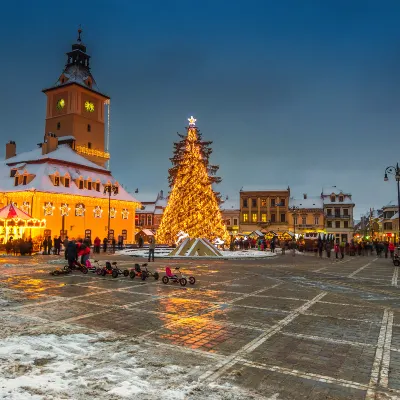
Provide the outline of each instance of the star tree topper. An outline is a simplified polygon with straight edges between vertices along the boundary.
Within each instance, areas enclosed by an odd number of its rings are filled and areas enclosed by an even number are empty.
[[[188,117],[189,125],[189,126],[194,127],[196,124],[197,119],[195,119],[192,115],[189,119]]]
[[[96,206],[93,211],[94,213],[94,217],[97,218],[101,218],[103,210],[102,210],[100,206]]]

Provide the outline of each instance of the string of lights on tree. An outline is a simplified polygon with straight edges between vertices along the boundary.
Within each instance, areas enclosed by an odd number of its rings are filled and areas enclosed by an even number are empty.
[[[157,233],[157,240],[161,243],[172,243],[176,241],[178,233],[182,231],[188,234],[190,238],[205,238],[211,240],[218,238],[228,241],[229,235],[223,222],[219,206],[218,194],[213,191],[211,183],[218,183],[222,180],[213,176],[219,167],[209,165],[209,157],[211,153],[210,142],[200,142],[195,118],[190,117],[186,138],[174,146],[174,156],[171,160],[174,166],[169,171],[169,181],[172,188],[168,203],[161,220]]]

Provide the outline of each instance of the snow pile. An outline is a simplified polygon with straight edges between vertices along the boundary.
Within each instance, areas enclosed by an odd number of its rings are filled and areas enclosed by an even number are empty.
[[[3,338],[0,350],[0,399],[80,399],[85,398],[108,399],[188,399],[256,399],[252,395],[228,384],[207,386],[196,381],[208,366],[208,361],[203,359],[196,364],[196,357],[193,357],[193,362],[185,362],[180,366],[174,364],[182,360],[182,353],[174,351],[172,358],[162,346],[112,336],[88,334],[71,334],[63,335],[48,334],[36,336],[15,336]]]
[[[234,251],[224,250],[226,251],[219,250],[222,254],[222,258],[257,258],[272,257],[277,256],[278,253],[272,253],[269,251],[260,251],[256,249],[251,249],[247,250],[240,250]],[[118,255],[126,255],[134,257],[148,257],[149,250],[141,248],[133,248],[131,249],[127,249],[115,252]],[[169,255],[172,250],[171,248],[160,248],[155,250],[155,257],[166,258],[182,258],[182,256],[174,256],[170,257]],[[201,256],[201,258],[206,258],[215,259],[215,256]],[[194,256],[189,258],[200,258],[198,257]]]

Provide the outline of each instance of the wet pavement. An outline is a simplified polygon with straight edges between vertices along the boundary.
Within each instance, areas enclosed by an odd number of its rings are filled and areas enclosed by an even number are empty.
[[[103,277],[90,273],[83,275],[78,270],[69,275],[53,277],[48,273],[64,263],[53,256],[28,258],[0,257],[0,321],[6,336],[33,335],[49,331],[55,326],[63,333],[110,332],[121,340],[136,340],[141,343],[165,346],[169,350],[160,356],[164,364],[168,364],[171,352],[181,355],[181,363],[186,365],[189,359],[201,367],[194,377],[203,386],[233,384],[251,392],[256,398],[289,399],[400,399],[400,299],[398,285],[398,269],[389,260],[372,256],[346,258],[342,261],[317,258],[311,255],[286,255],[260,260],[158,260],[148,266],[150,270],[158,270],[162,276],[166,265],[180,265],[184,274],[196,276],[196,284],[184,287],[170,282],[166,285],[151,278],[144,282],[138,279]],[[122,268],[132,268],[137,259],[114,256]]]

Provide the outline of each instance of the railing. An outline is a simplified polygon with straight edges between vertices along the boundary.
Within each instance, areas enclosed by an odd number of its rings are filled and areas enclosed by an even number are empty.
[[[298,228],[315,228],[321,226],[318,224],[299,224],[295,226]]]
[[[325,214],[325,218],[330,219],[349,219],[351,218],[350,215],[331,214]]]
[[[110,154],[108,152],[104,152],[99,150],[89,148],[85,146],[77,145],[76,148],[76,150],[78,153],[87,155],[94,156],[106,159],[108,159],[110,158]]]

